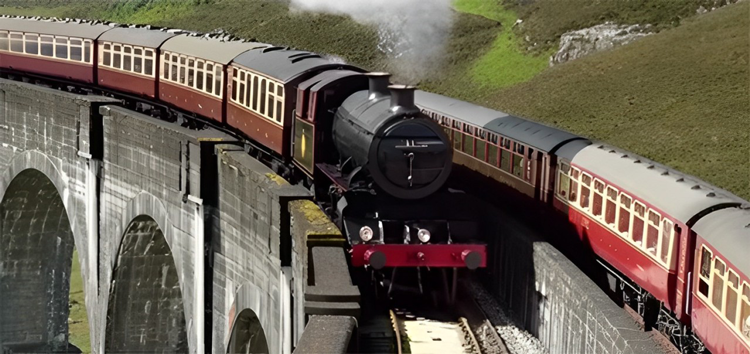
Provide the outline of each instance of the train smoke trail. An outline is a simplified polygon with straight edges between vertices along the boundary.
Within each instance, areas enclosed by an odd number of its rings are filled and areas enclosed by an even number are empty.
[[[378,49],[389,57],[388,69],[399,78],[414,83],[429,76],[438,69],[453,22],[452,0],[291,0],[290,7],[294,10],[299,10],[348,16],[359,23],[377,26],[379,35]]]

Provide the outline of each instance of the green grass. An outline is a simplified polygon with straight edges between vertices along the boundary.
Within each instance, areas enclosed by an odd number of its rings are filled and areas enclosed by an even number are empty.
[[[542,121],[582,135],[605,141],[663,163],[722,187],[750,200],[750,35],[750,2],[744,1],[686,21],[680,26],[640,40],[629,45],[593,55],[551,68],[528,82],[490,94],[477,101],[485,105]]]
[[[84,353],[91,353],[90,340],[90,332],[85,305],[85,296],[83,288],[83,283],[80,271],[80,265],[77,250],[74,250],[71,270],[70,287],[70,295],[69,334],[70,332],[69,342],[73,344],[80,349]]]
[[[536,55],[530,55],[525,53],[516,34],[511,28],[518,18],[514,11],[509,10],[494,2],[486,0],[455,0],[454,7],[461,12],[482,16],[500,23],[501,27],[489,51],[473,63],[470,73],[474,82],[488,89],[497,89],[511,86],[518,83],[527,81],[545,69],[548,65],[548,57],[552,52],[550,51]]]

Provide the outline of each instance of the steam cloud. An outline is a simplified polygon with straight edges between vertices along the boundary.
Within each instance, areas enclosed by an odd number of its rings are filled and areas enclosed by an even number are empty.
[[[429,77],[438,69],[453,22],[452,0],[291,0],[290,7],[294,10],[299,10],[349,16],[358,23],[377,26],[379,37],[378,49],[389,57],[388,70],[399,78],[413,84],[422,79]]]

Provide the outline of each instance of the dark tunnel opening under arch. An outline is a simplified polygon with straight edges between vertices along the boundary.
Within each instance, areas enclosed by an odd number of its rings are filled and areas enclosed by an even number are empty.
[[[268,354],[269,352],[266,337],[258,317],[251,309],[244,309],[237,317],[234,323],[230,340],[227,350],[227,354],[251,354]]]
[[[169,352],[184,353],[188,352],[188,345],[183,300],[173,254],[164,236],[164,232],[153,218],[141,214],[130,222],[121,242],[112,278],[107,315],[105,346],[105,352]]]
[[[75,348],[68,348],[70,304],[71,269],[75,242],[67,212],[59,192],[49,177],[37,169],[27,169],[16,175],[7,188],[0,206],[0,298],[2,302],[0,309],[0,347],[17,351],[29,351],[76,352]]]

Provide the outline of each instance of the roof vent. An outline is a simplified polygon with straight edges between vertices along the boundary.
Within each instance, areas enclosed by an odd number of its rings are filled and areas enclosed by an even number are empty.
[[[617,152],[613,149],[612,149],[608,152],[610,153],[614,153]]]
[[[375,99],[388,96],[390,95],[389,89],[389,79],[391,75],[389,73],[381,72],[371,72],[363,74],[368,78],[369,86],[368,99],[372,100]]]
[[[622,158],[628,158],[628,156],[629,155],[625,154],[620,157]]]
[[[419,111],[414,102],[414,92],[417,88],[415,86],[403,85],[391,85],[387,87],[391,92],[391,104],[390,108],[392,112],[396,113],[402,111]]]
[[[655,167],[656,166],[652,164],[648,166],[647,169],[654,169]]]
[[[660,174],[663,176],[668,176],[669,174],[669,172],[668,171],[664,171],[664,172]]]
[[[302,60],[310,58],[320,58],[320,56],[316,54],[312,53],[308,53],[308,54],[294,58],[289,61],[292,63],[296,63]]]
[[[632,162],[638,164],[639,164],[642,162],[638,159],[637,159]]]
[[[697,190],[701,188],[699,185],[695,185],[690,188],[693,190]]]
[[[276,46],[271,46],[269,47],[263,48],[261,52],[264,53],[270,52],[273,51],[280,50],[284,49],[284,47]],[[296,55],[304,55],[309,53],[299,53]]]
[[[713,192],[708,192],[710,193],[706,194],[706,197],[714,197],[717,195]]]
[[[599,145],[598,148],[601,149],[605,149],[605,146],[603,145]]]
[[[675,181],[677,182],[683,182],[684,180],[684,178],[680,178]]]

